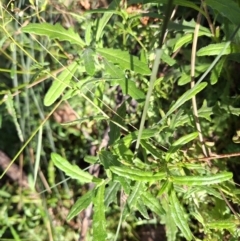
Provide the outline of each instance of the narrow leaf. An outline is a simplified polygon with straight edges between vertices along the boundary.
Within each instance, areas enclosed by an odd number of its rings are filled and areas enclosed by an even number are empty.
[[[103,30],[111,17],[112,17],[113,13],[111,11],[110,13],[106,12],[105,12],[103,16],[99,19],[98,20],[97,27],[96,38],[95,36],[96,40],[97,41],[101,40],[99,39],[102,38],[103,34]]]
[[[166,157],[167,162],[170,158],[170,156],[184,145],[195,139],[198,135],[198,132],[193,132],[193,133],[186,135],[180,138],[172,144],[172,146],[170,147],[166,156]]]
[[[55,25],[54,25],[47,23],[31,23],[26,26],[20,29],[24,32],[38,35],[42,35],[47,36],[51,39],[58,39],[61,41],[68,41],[72,44],[76,44],[82,47],[84,47],[85,43],[84,42],[77,33],[74,32],[73,28],[69,28],[68,30],[63,27],[58,23]]]
[[[104,203],[106,207],[106,208],[113,202],[117,200],[117,192],[120,190],[121,186],[119,182],[115,182],[111,181],[112,182],[108,183],[108,187],[106,189],[105,194],[105,198]]]
[[[232,179],[233,175],[231,172],[223,172],[221,173],[209,176],[171,176],[171,178],[174,184],[185,185],[190,186],[199,185],[201,186],[206,185],[210,185],[219,183]]]
[[[107,234],[106,231],[106,226],[105,211],[104,200],[105,184],[102,184],[97,190],[97,194],[95,198],[94,199],[94,206],[93,225],[93,240],[100,241],[106,241]]]
[[[207,86],[207,84],[206,82],[202,82],[202,83],[196,85],[191,89],[190,89],[183,94],[170,109],[167,113],[166,112],[165,118],[171,114],[187,101],[200,92]]]
[[[149,216],[145,205],[140,196],[137,201],[136,206],[137,209],[145,219],[150,219],[150,218]]]
[[[165,212],[161,205],[160,200],[158,199],[150,193],[148,192],[143,192],[142,196],[141,197],[144,203],[149,209],[155,213],[160,216],[164,214],[165,214]]]
[[[190,241],[191,239],[192,241],[193,236],[190,229],[187,221],[185,217],[185,214],[177,197],[174,190],[173,189],[169,198],[170,204],[171,215],[174,221],[177,226],[181,231],[185,238]]]
[[[87,48],[83,51],[83,55],[82,55],[86,71],[90,76],[93,76],[95,71],[94,55],[94,51],[92,49],[88,48]]]
[[[53,160],[54,165],[64,172],[69,176],[72,178],[76,179],[83,183],[88,183],[93,181],[93,176],[91,175],[87,172],[85,172],[78,167],[78,166],[70,164],[68,161],[56,153],[52,153],[51,156],[52,162]]]
[[[129,167],[125,167],[121,166],[122,167],[116,166],[110,166],[110,170],[114,173],[118,175],[132,180],[149,182],[150,181],[154,181],[161,180],[167,177],[165,172],[160,172],[156,173],[149,171],[144,171],[134,168]]]
[[[72,207],[67,217],[67,219],[68,221],[72,219],[72,218],[76,216],[82,211],[88,207],[92,201],[92,200],[94,196],[94,191],[96,190],[92,189],[94,190],[91,190],[78,199],[76,202]]]
[[[226,43],[224,42],[221,43],[211,44],[198,50],[197,55],[198,56],[212,56],[219,55],[223,49],[226,45]],[[238,53],[240,52],[240,48],[239,45],[238,45],[231,43],[225,50],[222,54],[223,55],[228,55],[234,53]]]
[[[45,106],[49,106],[51,105],[58,99],[65,89],[65,88],[69,86],[69,83],[76,70],[78,66],[77,62],[74,62],[68,66],[53,82],[50,88],[44,98],[44,104]]]
[[[144,189],[145,188],[143,183],[141,182],[137,182],[133,188],[132,187],[132,191],[127,200],[127,203],[124,208],[122,217],[123,221],[124,221],[127,216],[136,206],[138,199],[141,195],[143,193]]]

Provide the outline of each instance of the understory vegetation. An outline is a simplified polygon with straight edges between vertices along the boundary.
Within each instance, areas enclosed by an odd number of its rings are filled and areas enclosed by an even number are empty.
[[[196,240],[217,241],[221,240],[238,241],[240,236],[240,218],[239,214],[240,192],[240,118],[240,0],[234,0],[101,0],[5,0],[0,2],[0,227],[0,240],[69,241],[137,241],[165,241]]]

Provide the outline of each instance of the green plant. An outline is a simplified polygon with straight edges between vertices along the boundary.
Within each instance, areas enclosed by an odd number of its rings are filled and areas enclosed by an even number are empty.
[[[10,91],[33,91],[31,87],[50,77],[54,80],[47,91],[37,90],[44,95],[43,104],[38,95],[30,92],[43,122],[34,129],[30,128],[22,134],[24,123],[18,123],[17,113],[21,112],[20,100],[13,102],[11,92],[5,88],[1,93],[5,95],[3,101],[12,117],[19,137],[23,144],[19,152],[13,159],[12,164],[38,132],[37,151],[33,177],[35,185],[40,164],[43,134],[42,130],[46,125],[49,144],[53,143],[54,135],[47,121],[61,103],[77,103],[81,113],[76,120],[61,124],[66,127],[92,121],[100,128],[96,138],[99,149],[94,159],[81,149],[81,154],[86,162],[95,165],[100,165],[103,170],[97,177],[73,164],[75,155],[61,147],[57,152],[55,146],[51,144],[51,160],[53,164],[71,178],[77,180],[77,185],[93,184],[92,188],[86,192],[73,204],[67,216],[68,222],[93,203],[94,208],[91,240],[121,240],[120,230],[122,223],[129,220],[136,224],[139,216],[144,221],[156,216],[158,221],[166,225],[167,240],[179,240],[181,236],[188,240],[221,240],[231,237],[227,240],[237,240],[239,236],[239,216],[231,206],[239,203],[239,192],[232,181],[233,175],[226,164],[218,160],[222,155],[212,156],[211,152],[220,151],[224,148],[213,141],[204,141],[204,137],[228,137],[224,130],[230,122],[231,116],[240,116],[238,92],[231,93],[234,82],[230,66],[231,62],[238,63],[239,48],[238,33],[240,21],[238,2],[219,0],[193,1],[160,1],[148,0],[129,2],[143,4],[142,10],[146,16],[161,19],[164,15],[163,24],[157,22],[157,28],[148,28],[140,24],[141,15],[137,12],[129,13],[123,1],[112,1],[107,9],[98,9],[87,12],[80,18],[71,13],[72,17],[76,19],[83,34],[78,34],[79,29],[66,29],[59,23],[53,24],[42,22],[36,10],[36,20],[40,23],[30,23],[21,28],[21,38],[25,41],[21,44],[13,37],[10,28],[13,17],[6,21],[5,15],[9,14],[3,7],[1,29],[5,37],[2,44],[9,38],[13,47],[12,68],[13,76],[17,74],[16,47],[31,63],[27,68],[34,75],[21,85],[16,82],[14,87]],[[115,233],[108,233],[105,214],[113,205],[120,213]],[[189,9],[192,17],[197,11],[198,19],[189,21],[185,15],[179,20],[172,15],[176,9],[177,4],[181,14]],[[118,106],[113,102],[114,95],[109,89],[116,90],[119,85],[125,97]],[[140,120],[132,113],[126,113],[131,106],[132,99],[137,101],[137,114],[141,116]],[[107,147],[101,148],[101,139],[109,126]],[[225,149],[229,153],[238,148],[231,142],[230,147]],[[53,185],[56,178],[49,168],[49,175]],[[45,119],[43,112],[45,106],[50,113]],[[202,16],[206,19],[205,27],[200,24]],[[133,44],[140,47],[134,56]],[[51,70],[51,64],[43,60],[48,58],[56,70]],[[127,199],[119,203],[119,194]],[[80,131],[72,130],[71,134],[80,135]],[[45,10],[47,2],[41,5],[41,11]],[[64,136],[60,130],[59,138]],[[85,134],[85,138],[94,139]],[[39,60],[36,53],[41,53]],[[29,100],[25,99],[25,103],[29,104]],[[153,40],[148,38],[153,35]],[[55,72],[60,73],[57,77]]]

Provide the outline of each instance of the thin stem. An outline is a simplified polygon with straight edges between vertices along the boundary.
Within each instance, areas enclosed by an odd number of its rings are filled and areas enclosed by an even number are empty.
[[[194,88],[195,84],[195,73],[196,55],[197,43],[199,30],[200,26],[201,18],[201,14],[200,11],[197,17],[197,20],[195,28],[193,42],[192,46],[191,65],[191,88]],[[202,150],[205,157],[209,156],[208,155],[203,139],[203,135],[201,129],[197,107],[196,98],[196,96],[195,95],[192,99],[193,114],[194,116],[196,127],[198,132],[199,138],[201,145]]]

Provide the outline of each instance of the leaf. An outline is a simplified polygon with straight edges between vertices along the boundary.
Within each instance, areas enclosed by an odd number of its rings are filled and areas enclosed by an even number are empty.
[[[123,143],[127,145],[129,144],[129,146],[132,142],[137,140],[138,135],[139,131],[135,131],[125,136],[125,137],[121,139],[116,143],[114,144],[117,145]],[[148,139],[152,137],[158,133],[158,131],[155,127],[154,129],[144,129],[142,132],[141,139]]]
[[[166,178],[166,172],[160,172],[156,173],[149,171],[144,171],[134,168],[121,166],[110,166],[110,170],[114,173],[120,176],[133,180],[138,181],[142,181],[146,182],[153,181],[161,180],[165,178]]]
[[[161,205],[160,200],[155,197],[149,192],[143,192],[141,197],[144,203],[148,208],[159,216],[164,215],[165,213],[165,212]]]
[[[173,51],[174,52],[175,52],[184,45],[187,44],[191,43],[193,40],[193,33],[191,34],[185,34],[180,38],[176,41]],[[203,36],[207,36],[205,35],[209,36],[210,35],[203,32],[199,32],[198,35],[198,37]]]
[[[171,194],[169,197],[170,207],[171,215],[174,221],[177,226],[181,231],[185,238],[190,241],[191,239],[192,241],[193,236],[190,229],[187,221],[185,217],[185,214],[176,195],[174,190],[172,190]]]
[[[204,118],[210,122],[212,121],[211,116],[212,114],[213,116],[213,109],[212,107],[208,107],[206,99],[203,102],[203,103],[202,107],[198,110],[199,117]]]
[[[96,23],[97,27],[96,38],[95,36],[97,43],[100,39],[101,37],[102,39],[103,34],[103,30],[111,17],[112,17],[113,13],[111,12],[112,13],[105,12],[103,16],[99,19],[98,17],[97,24]]]
[[[124,121],[123,121],[125,117],[126,113],[126,104],[124,101],[119,108],[118,106],[118,108],[115,115],[113,116],[112,120],[109,125],[110,130],[108,134],[109,138],[109,140],[108,145],[110,146],[117,141],[120,137],[120,130],[121,130],[119,126],[114,123],[117,123],[122,126],[124,126]]]
[[[99,154],[99,158],[100,162],[104,167],[104,169],[109,169],[110,166],[117,166],[121,164],[118,160],[118,157],[117,156],[112,154],[112,152],[108,151],[106,151],[102,150]]]
[[[140,212],[142,216],[146,219],[150,219],[149,215],[148,214],[147,210],[141,198],[142,197],[139,197],[136,204],[136,209],[137,207],[138,212]]]
[[[108,61],[107,59],[103,59],[102,61],[104,65],[105,69],[105,70],[110,76],[110,77],[114,79],[125,80],[125,76],[123,70],[119,68],[120,67],[113,64],[113,63]]]
[[[205,0],[205,3],[211,7],[212,8],[216,10],[222,15],[232,22],[234,24],[239,25],[240,23],[240,9],[237,3],[231,0],[228,1],[224,0]]]
[[[161,55],[161,59],[164,60],[162,61],[168,64],[170,66],[174,66],[172,65],[176,64],[176,60],[171,57],[167,54],[163,52],[162,57]]]
[[[122,90],[125,95],[129,95],[130,96],[138,102],[143,102],[145,100],[146,96],[142,91],[141,89],[137,88],[135,82],[134,82],[130,80],[118,80],[120,81],[115,81],[116,84],[117,82],[120,86]]]
[[[121,187],[120,183],[118,182],[114,182],[112,181],[108,183],[108,187],[106,189],[105,194],[105,198],[104,203],[106,207],[107,208],[112,202],[117,201],[117,194]]]
[[[73,28],[70,28],[67,30],[64,28],[58,23],[55,25],[54,25],[47,23],[31,23],[26,26],[20,29],[24,32],[38,35],[42,35],[47,36],[51,39],[58,39],[61,41],[67,41],[71,43],[72,44],[76,44],[82,47],[86,46],[85,45],[84,41],[82,40],[78,34],[74,32]]]
[[[233,175],[231,172],[221,172],[221,173],[209,176],[171,176],[171,180],[172,180],[174,184],[190,186],[200,185],[201,186],[206,185],[210,185],[219,183],[232,179]]]
[[[123,221],[124,221],[128,214],[135,208],[139,197],[141,197],[141,195],[143,192],[145,188],[144,184],[142,182],[138,182],[132,187],[132,191],[127,200],[127,203],[124,208],[122,217]]]
[[[236,220],[230,219],[226,219],[228,220],[222,220],[207,222],[205,223],[207,227],[207,228],[212,229],[221,229],[219,230],[226,229],[236,229]]]
[[[211,44],[198,50],[197,55],[198,56],[210,56],[219,55],[225,46],[227,44],[224,42],[221,43]],[[231,43],[225,50],[222,54],[223,55],[228,55],[232,53],[238,53],[240,52],[240,48],[239,45],[238,45]]]
[[[86,71],[90,76],[93,76],[95,72],[94,53],[93,49],[87,48],[83,51],[83,55],[82,55]]]
[[[44,104],[45,106],[49,106],[51,105],[58,99],[65,89],[65,88],[69,86],[70,81],[76,70],[78,66],[77,61],[73,62],[58,76],[60,77],[56,77],[47,93],[44,98]]]
[[[18,136],[21,142],[24,142],[24,139],[22,131],[18,121],[17,116],[14,105],[13,98],[13,97],[10,91],[7,92],[9,93],[5,95],[4,98],[6,106],[8,113],[12,116],[15,127],[17,131]],[[0,126],[1,128],[1,124],[0,122]]]
[[[135,56],[129,54],[128,52],[120,50],[121,49],[103,48],[99,48],[95,50],[98,52],[98,53],[109,61],[113,63],[117,64],[124,70],[131,70],[137,73],[144,75],[150,75],[151,73],[150,69],[149,69],[148,65],[143,62],[142,62]]]
[[[88,192],[78,199],[72,207],[67,217],[67,221],[71,220],[72,218],[76,216],[82,211],[88,207],[92,201],[93,197],[94,197],[94,193],[95,189],[93,189],[89,191]]]
[[[166,161],[169,161],[170,158],[173,153],[174,153],[184,145],[195,139],[198,135],[198,132],[193,132],[193,133],[186,135],[180,138],[172,144],[168,151],[166,155]]]
[[[72,178],[76,179],[83,183],[87,183],[92,182],[94,177],[87,172],[85,172],[78,167],[78,166],[70,164],[68,161],[56,153],[51,153],[51,158],[55,166],[57,167],[64,172],[69,176]]]
[[[226,59],[226,57],[222,57],[219,61],[214,67],[211,72],[210,78],[210,82],[212,86],[213,85],[217,83],[224,64]]]
[[[105,209],[104,202],[105,183],[104,182],[97,190],[97,194],[93,201],[94,205],[93,224],[93,240],[98,241],[106,241],[107,234],[106,229]]]
[[[192,88],[185,92],[176,102],[170,109],[166,114],[164,118],[164,119],[174,112],[176,110],[187,101],[190,99],[205,88],[207,85],[206,81],[201,83],[196,85]]]

